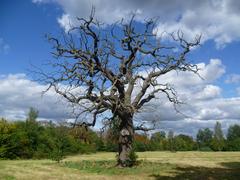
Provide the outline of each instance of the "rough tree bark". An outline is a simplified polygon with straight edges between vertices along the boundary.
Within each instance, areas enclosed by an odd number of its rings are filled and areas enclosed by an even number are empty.
[[[118,161],[118,165],[122,167],[124,167],[128,166],[131,159],[130,160],[129,155],[133,149],[134,131],[133,122],[133,118],[131,114],[126,114],[125,117],[121,117],[120,120],[121,121],[119,129],[120,133],[119,134],[119,142]]]
[[[121,21],[111,26],[104,26],[95,19],[93,10],[89,18],[90,19],[78,18],[79,25],[71,28],[68,32],[64,34],[62,39],[47,36],[48,40],[53,46],[53,55],[56,59],[51,64],[54,72],[38,72],[40,76],[39,80],[49,85],[46,91],[53,90],[73,105],[76,120],[74,125],[93,126],[102,116],[109,115],[111,111],[113,117],[119,117],[119,153],[118,164],[123,167],[127,166],[126,162],[133,147],[134,130],[142,130],[146,129],[142,125],[137,127],[134,123],[134,115],[140,111],[144,105],[156,97],[157,92],[165,94],[168,100],[175,104],[179,103],[174,89],[169,84],[158,81],[158,78],[172,71],[189,71],[195,73],[199,72],[197,65],[192,64],[187,61],[187,55],[193,47],[199,45],[200,41],[200,36],[189,42],[184,39],[183,33],[179,32],[169,35],[174,42],[172,47],[169,43],[164,44],[155,32],[156,28],[156,21],[151,19],[147,20],[142,24],[141,28],[135,23],[134,16],[128,21]],[[93,119],[86,118],[84,119],[82,115],[91,114]],[[113,118],[108,117],[108,120],[113,121]],[[176,53],[175,48],[179,48]]]

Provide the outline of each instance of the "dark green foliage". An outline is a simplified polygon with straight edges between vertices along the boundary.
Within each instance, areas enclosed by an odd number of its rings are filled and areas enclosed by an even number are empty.
[[[96,152],[97,147],[95,142],[100,140],[99,136],[95,135],[95,141],[93,137],[88,137],[93,140],[90,143],[89,141],[85,142],[84,140],[79,137],[75,137],[71,134],[72,128],[70,127],[58,125],[48,125],[42,126],[36,122],[34,123],[26,121],[27,122],[8,122],[5,120],[0,120],[0,158],[7,159],[25,158],[23,159],[33,158],[37,159],[44,158],[51,158],[56,160],[59,159],[60,160],[66,155],[78,153],[91,153]],[[93,131],[89,130],[88,136],[90,136],[89,134],[94,133]]]
[[[200,150],[207,147],[209,148],[213,138],[213,133],[209,128],[205,128],[205,129],[202,130],[202,129],[199,130],[197,134],[197,142],[199,150]]]
[[[149,139],[146,134],[139,134],[135,133],[134,138],[134,148],[137,152],[141,152],[150,150],[150,145],[151,143]]]
[[[55,133],[53,137],[54,143],[52,149],[52,151],[50,153],[50,158],[53,160],[57,161],[59,163],[64,157],[71,149],[68,148],[71,148],[71,145],[69,137],[68,139],[67,128],[61,125],[59,126],[58,126],[54,132]]]
[[[95,142],[96,150],[97,151],[105,151],[105,147],[103,139],[99,137],[96,135],[96,138],[94,142]]]
[[[137,165],[137,161],[138,157],[134,149],[133,148],[130,152],[128,158],[129,156],[129,159],[127,163],[127,167],[131,167]]]
[[[55,125],[50,122],[48,124],[40,125],[36,120],[38,112],[32,108],[31,108],[27,118],[25,122],[21,121],[12,122],[4,120],[5,119],[0,120],[0,159],[13,159],[22,158],[26,159],[33,158],[37,159],[44,158],[51,158],[59,162],[62,158],[66,155],[77,153],[89,153],[96,152],[97,147],[95,142],[99,141],[100,138],[96,135],[96,133],[90,130],[85,130],[85,128],[74,128],[62,125]],[[73,131],[78,133],[77,135],[73,134]]]
[[[27,158],[33,157],[32,156],[33,152],[33,148],[29,146],[31,145],[31,139],[28,138],[28,132],[27,132],[25,127],[25,123],[21,122],[14,123],[10,123],[5,120],[1,120],[0,124],[0,126],[4,128],[0,128],[0,142],[1,140],[0,149],[0,158],[13,159],[20,157]]]
[[[50,158],[58,162],[67,155],[79,153],[93,153],[97,151],[105,151],[118,152],[118,134],[116,134],[118,126],[117,124],[111,124],[111,127],[104,133],[98,134],[90,129],[88,129],[81,127],[77,127],[73,128],[66,125],[54,124],[51,122],[41,125],[37,120],[38,111],[31,108],[26,121],[7,121],[4,119],[0,119],[0,159],[11,159],[26,158],[24,159],[33,158],[37,159],[44,158]],[[225,141],[221,128],[221,124],[217,122],[213,133],[209,128],[201,129],[198,132],[196,141],[194,141],[192,137],[182,134],[174,136],[174,132],[170,130],[166,138],[166,133],[163,131],[153,133],[150,138],[145,134],[135,134],[134,139],[134,149],[136,152],[143,151],[162,151],[169,150],[174,152],[177,151],[189,151],[198,149],[202,151],[240,151],[240,126],[236,125],[230,126],[228,130],[227,138]],[[128,163],[134,163],[136,158],[134,152],[131,155],[132,160]]]
[[[27,122],[36,122],[37,116],[38,118],[38,114],[39,112],[37,110],[32,107],[31,107],[28,114]]]
[[[227,140],[231,141],[236,139],[239,138],[240,138],[240,125],[235,124],[235,125],[229,127],[227,135]]]
[[[0,158],[7,158],[11,159],[16,157],[15,153],[15,146],[13,141],[14,137],[13,133],[16,129],[16,128],[13,123],[8,123],[5,119],[1,119],[0,122]]]
[[[235,125],[229,127],[227,137],[227,150],[234,151],[240,151],[240,125],[235,124]]]
[[[166,133],[164,131],[160,131],[160,132],[153,133],[150,140],[151,142],[150,146],[150,150],[157,151],[161,151],[166,149]]]
[[[227,150],[232,151],[240,151],[240,137],[236,138],[234,140],[228,141],[227,142]]]
[[[210,144],[212,150],[217,151],[221,151],[223,150],[225,145],[225,141],[221,127],[221,124],[218,122],[216,122],[214,129],[214,136],[211,142],[211,146]]]
[[[150,150],[155,151],[167,150],[168,148],[168,142],[166,138],[166,133],[164,131],[160,131],[160,132],[153,133],[150,139]]]
[[[108,141],[105,141],[105,151],[110,152],[117,152],[118,150],[118,144],[115,142],[111,142],[110,140],[106,140]]]
[[[171,129],[168,133],[168,148],[171,152],[175,152],[176,150],[176,145],[174,139],[174,133]]]
[[[166,133],[164,131],[160,131],[160,132],[153,133],[151,137],[151,140],[154,141],[161,141],[161,140],[166,138]]]
[[[173,143],[174,141],[174,149],[178,151],[187,151],[196,150],[197,148],[196,143],[194,142],[192,137],[185,135],[181,134],[175,137],[174,138]]]
[[[147,144],[143,142],[139,141],[135,141],[134,144],[134,150],[135,148],[137,152],[142,152],[150,150],[149,144]]]
[[[52,150],[49,155],[50,159],[53,159],[51,160],[58,162],[56,163],[60,163],[61,159],[62,161],[64,157],[64,153],[61,148],[56,148]]]

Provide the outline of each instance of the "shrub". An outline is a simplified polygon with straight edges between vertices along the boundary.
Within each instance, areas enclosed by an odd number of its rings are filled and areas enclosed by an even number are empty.
[[[129,159],[127,161],[127,167],[131,167],[137,165],[137,161],[138,157],[134,149],[132,149],[129,154]]]
[[[50,155],[50,159],[53,159],[51,160],[58,162],[56,163],[60,163],[60,161],[64,159],[64,152],[60,149],[55,149],[48,155]]]

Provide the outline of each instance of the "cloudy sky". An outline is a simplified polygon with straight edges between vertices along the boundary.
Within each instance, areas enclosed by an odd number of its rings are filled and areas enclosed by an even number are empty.
[[[154,109],[149,110],[149,114],[145,113],[141,118],[153,118],[160,119],[159,128],[166,130],[171,129],[179,133],[195,134],[198,128],[213,127],[217,119],[221,122],[224,132],[232,124],[236,123],[240,124],[240,14],[240,0],[204,0],[200,1],[190,0],[183,1],[175,0],[64,0],[1,0],[0,5],[0,117],[16,120],[25,118],[29,107],[36,107],[40,112],[40,119],[61,120],[71,118],[69,108],[59,101],[55,94],[51,92],[43,96],[41,92],[47,87],[33,81],[31,75],[28,70],[31,69],[31,65],[40,66],[46,61],[52,58],[50,54],[51,48],[44,38],[45,33],[59,34],[69,29],[70,24],[77,24],[75,17],[87,17],[93,5],[95,6],[97,19],[107,24],[111,24],[122,18],[128,18],[130,13],[137,13],[137,22],[142,23],[146,18],[155,17],[159,18],[158,27],[159,36],[163,31],[172,32],[182,30],[186,39],[191,39],[197,34],[202,34],[201,46],[194,50],[189,58],[201,68],[200,73],[203,79],[190,73],[177,73],[173,72],[168,74],[160,80],[172,83],[177,90],[179,97],[186,103],[179,108],[184,115],[178,114],[174,111],[173,107],[162,98],[152,102]]]

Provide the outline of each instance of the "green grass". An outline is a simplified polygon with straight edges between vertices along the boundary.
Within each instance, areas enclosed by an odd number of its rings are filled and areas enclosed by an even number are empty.
[[[80,162],[66,162],[62,164],[64,166],[70,168],[78,169],[80,171],[86,173],[98,174],[109,175],[127,175],[144,174],[153,174],[158,171],[160,170],[163,172],[168,172],[173,170],[177,166],[170,164],[151,162],[147,162],[141,161],[138,166],[133,167],[129,168],[122,168],[116,167],[116,162],[114,161],[82,161]]]
[[[236,180],[240,179],[240,152],[179,152],[175,153],[167,152],[143,152],[138,153],[139,159],[139,164],[137,167],[129,168],[120,168],[116,167],[115,157],[115,153],[99,153],[87,155],[79,155],[67,157],[59,164],[50,160],[0,160],[0,179],[6,180],[19,179],[29,180],[32,179],[36,180],[41,179],[45,180],[50,179],[68,180],[69,179],[111,179],[118,180],[137,179],[141,180],[148,179],[158,180],[165,179],[175,180],[182,179],[204,179],[219,180],[223,179]]]

